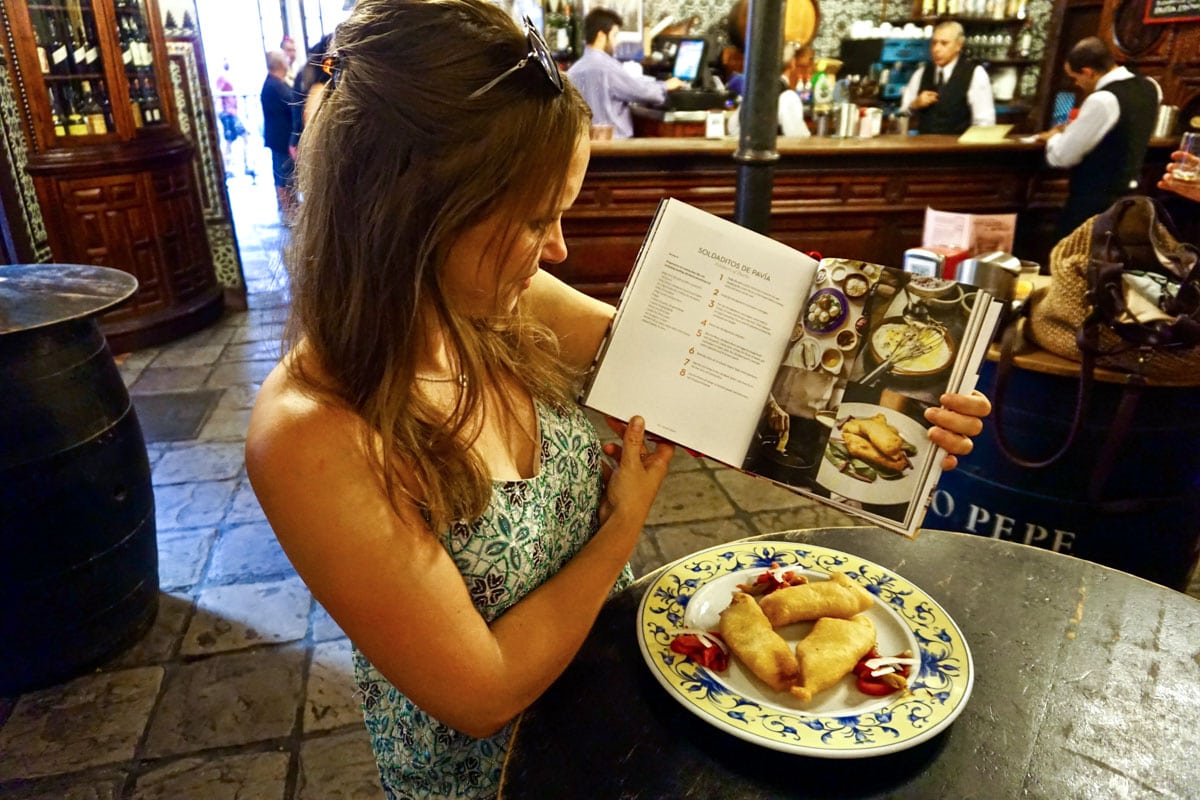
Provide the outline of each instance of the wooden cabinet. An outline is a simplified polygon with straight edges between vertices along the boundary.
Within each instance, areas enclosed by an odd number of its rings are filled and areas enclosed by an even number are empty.
[[[138,279],[139,289],[132,301],[102,318],[101,325],[116,353],[170,340],[207,324],[220,314],[222,303],[207,242],[190,143],[178,130],[167,58],[155,0],[49,0],[29,3],[18,0],[0,0],[0,15],[13,55],[8,65],[29,147],[26,168],[33,179],[53,261],[108,266],[128,271]]]

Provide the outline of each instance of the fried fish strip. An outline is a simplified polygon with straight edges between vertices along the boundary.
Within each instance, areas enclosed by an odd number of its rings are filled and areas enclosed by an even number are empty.
[[[904,440],[899,434],[898,430],[889,423],[883,413],[878,413],[868,418],[857,418],[847,421],[843,427],[843,432],[853,433],[867,438],[874,447],[884,456],[892,458],[902,457]]]
[[[870,440],[863,436],[847,430],[848,426],[843,428],[843,442],[848,452],[853,456],[873,465],[899,472],[904,470],[909,464],[907,457],[902,451],[899,456],[889,456],[879,451]]]
[[[732,651],[751,672],[777,691],[783,691],[794,685],[799,680],[799,671],[795,654],[782,637],[773,630],[769,621],[751,595],[736,591],[730,604],[720,615],[719,632]]]
[[[809,634],[797,645],[796,653],[801,675],[800,684],[790,688],[790,693],[803,702],[809,702],[814,695],[837,684],[875,644],[876,634],[874,626],[868,618],[862,615],[847,619],[824,618],[817,620]]]
[[[815,581],[774,591],[762,598],[760,605],[765,616],[774,628],[798,622],[814,620],[824,617],[832,617],[848,619],[874,605],[874,597],[861,586],[842,573],[833,573],[828,581]]]

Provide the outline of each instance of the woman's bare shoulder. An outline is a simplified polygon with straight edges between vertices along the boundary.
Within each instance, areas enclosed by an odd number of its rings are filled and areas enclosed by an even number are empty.
[[[290,370],[290,362],[286,359],[275,366],[263,383],[255,401],[246,440],[247,466],[251,467],[251,461],[281,456],[296,455],[298,451],[317,446],[323,449],[347,444],[347,440],[361,439],[363,421],[349,409],[330,396],[317,392],[305,384]]]

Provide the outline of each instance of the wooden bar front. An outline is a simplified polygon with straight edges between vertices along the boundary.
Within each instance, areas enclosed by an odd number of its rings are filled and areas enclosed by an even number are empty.
[[[998,143],[960,144],[954,136],[882,136],[870,139],[780,138],[777,147],[780,157],[775,167],[770,236],[800,250],[900,267],[905,249],[920,245],[926,207],[970,213],[1018,213],[1018,224],[1013,250],[1018,256],[1045,264],[1054,242],[1055,225],[1066,198],[1066,172],[1046,168],[1042,144],[1009,139]],[[625,283],[660,199],[672,196],[726,218],[733,218],[737,182],[736,139],[637,138],[625,140],[593,142],[590,165],[578,200],[562,221],[569,252],[567,259],[549,270],[586,293],[614,302]],[[1175,144],[1173,139],[1152,142],[1143,185],[1152,187]]]

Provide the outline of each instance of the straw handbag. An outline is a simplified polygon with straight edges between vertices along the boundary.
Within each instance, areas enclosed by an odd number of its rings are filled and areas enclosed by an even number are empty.
[[[1066,440],[1053,454],[1036,460],[1015,454],[1002,432],[1003,402],[1020,325],[1011,326],[1004,335],[995,391],[995,430],[999,448],[1013,462],[1028,468],[1048,467],[1061,459],[1070,449],[1088,411],[1096,366],[1128,372],[1128,378],[1091,479],[1089,496],[1098,499],[1132,419],[1143,386],[1149,381],[1193,385],[1200,383],[1200,251],[1192,244],[1182,243],[1169,216],[1153,199],[1138,196],[1123,198],[1102,213],[1086,221],[1053,248],[1050,258],[1051,283],[1048,289],[1030,298],[1027,336],[1044,349],[1081,363],[1075,412]]]

